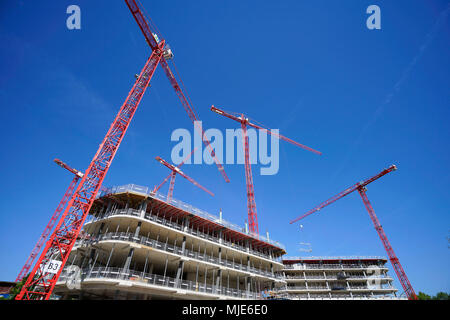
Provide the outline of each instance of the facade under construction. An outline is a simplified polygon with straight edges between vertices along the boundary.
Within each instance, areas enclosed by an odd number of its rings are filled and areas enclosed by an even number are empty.
[[[397,290],[393,285],[393,279],[388,274],[388,269],[386,265],[387,259],[382,257],[320,257],[298,258],[283,258],[284,267],[283,272],[287,285],[280,291],[287,295],[289,299],[398,299],[396,294]]]
[[[53,292],[65,299],[214,299],[258,299],[265,290],[277,290],[286,285],[282,272],[283,266],[281,259],[286,252],[282,245],[266,237],[251,235],[246,229],[232,224],[222,219],[221,215],[215,216],[174,199],[167,200],[165,196],[155,193],[148,188],[134,185],[127,185],[103,191],[95,201],[83,229],[82,236],[77,240]]]

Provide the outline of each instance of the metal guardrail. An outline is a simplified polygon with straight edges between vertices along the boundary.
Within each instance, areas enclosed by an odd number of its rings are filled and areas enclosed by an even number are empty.
[[[132,184],[127,184],[129,185],[117,186],[107,188],[97,194],[97,198],[102,197],[109,194],[113,194],[129,192],[137,193],[157,199],[185,211],[197,216],[201,217],[235,231],[246,234],[255,239],[269,243],[281,249],[285,250],[285,246],[278,242],[263,236],[254,233],[246,232],[245,228],[238,226],[220,218],[200,209],[194,207],[179,200],[173,198],[168,202],[166,196],[159,193],[155,193],[148,187],[140,186]]]
[[[336,276],[331,275],[327,275],[326,277],[323,275],[312,276],[294,275],[287,275],[286,274],[285,279],[299,280],[345,280],[343,281],[350,280],[361,280],[365,281],[370,280],[393,280],[392,277],[391,277],[387,275],[382,274],[375,276],[353,275],[346,275],[345,278],[340,279]]]
[[[374,296],[361,293],[356,293],[352,292],[352,297],[349,293],[345,293],[337,294],[332,292],[330,297],[330,293],[322,294],[313,293],[308,295],[307,293],[288,293],[287,298],[291,300],[407,300],[407,298],[401,298],[399,297],[382,295],[378,296]]]
[[[226,245],[232,248],[264,258],[272,261],[279,262],[281,261],[281,257],[277,258],[272,258],[267,254],[251,249],[246,248],[237,244],[224,240],[220,241],[220,239],[209,234],[204,233],[198,230],[191,228],[184,228],[179,224],[175,222],[170,221],[161,217],[158,217],[152,214],[146,213],[143,219],[146,219],[175,229],[181,231],[186,232],[195,236],[212,241],[217,243]],[[93,222],[116,215],[128,215],[138,217],[142,216],[141,215],[140,211],[133,209],[130,208],[126,209],[116,209],[112,211],[105,213],[100,216],[96,217],[92,217],[88,222]]]
[[[132,233],[119,232],[117,233],[110,233],[102,234],[96,237],[89,239],[78,240],[75,245],[93,244],[91,243],[110,240],[122,241],[126,241],[145,245],[157,249],[179,255],[181,255],[201,261],[220,265],[245,272],[250,272],[268,277],[280,279],[282,278],[282,276],[274,273],[253,267],[216,257],[203,253],[197,252],[187,249],[183,249],[177,246],[162,242],[142,236],[136,236]]]
[[[307,291],[314,290],[331,291],[341,289],[340,287],[332,287],[312,285],[308,284],[308,286],[288,286],[283,289],[280,289],[280,291],[297,290],[302,290]],[[384,290],[388,290],[390,291],[394,289],[392,286],[377,287],[373,287],[357,285],[351,285],[348,287],[342,287],[342,291],[362,290],[377,291]]]
[[[171,277],[141,272],[133,271],[134,270],[125,271],[121,268],[114,268],[86,268],[81,271],[81,281],[92,279],[115,279],[142,283],[164,287],[181,289],[193,292],[193,293],[198,292],[210,294],[227,296],[244,299],[261,299],[260,293],[253,292],[219,286],[211,285],[187,280],[177,279]],[[61,282],[71,280],[70,276],[65,268],[62,272],[58,281]]]
[[[366,264],[296,264],[292,265],[284,265],[284,269],[287,270],[313,270],[334,269],[338,270],[347,269],[366,269],[373,266],[374,265]],[[380,268],[388,269],[387,267],[383,266],[376,266]]]
[[[293,256],[291,257],[284,257],[283,260],[302,260],[306,261],[311,260],[387,260],[386,257],[380,256],[311,256],[305,257]]]

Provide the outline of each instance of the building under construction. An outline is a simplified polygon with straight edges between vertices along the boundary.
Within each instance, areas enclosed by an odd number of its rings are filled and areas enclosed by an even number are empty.
[[[290,299],[366,299],[395,298],[396,289],[392,285],[393,279],[388,276],[385,258],[334,259],[282,258],[286,251],[280,243],[263,236],[256,237],[249,234],[247,226],[240,227],[223,220],[221,214],[215,216],[175,199],[167,201],[166,197],[148,188],[134,185],[126,185],[105,190],[95,201],[81,235],[73,248],[68,261],[55,287],[54,293],[64,299]]]
[[[397,289],[393,287],[393,278],[388,275],[388,269],[386,265],[387,259],[383,257],[296,257],[287,257],[283,259],[284,266],[283,270],[284,278],[287,283],[281,292],[285,293],[291,299],[398,299],[397,294]]]
[[[83,231],[72,250],[67,263],[53,291],[64,298],[115,299],[256,299],[261,297],[260,292],[281,289],[286,283],[282,274],[283,267],[281,256],[286,253],[282,245],[266,237],[251,236],[246,229],[232,224],[222,219],[221,215],[215,216],[174,199],[167,202],[166,197],[147,188],[134,185],[125,185],[105,191],[95,201]]]

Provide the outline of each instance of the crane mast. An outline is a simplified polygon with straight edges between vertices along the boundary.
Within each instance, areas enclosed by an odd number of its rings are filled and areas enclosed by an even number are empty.
[[[381,239],[383,245],[396,274],[408,299],[413,300],[417,300],[417,297],[413,288],[406,274],[389,241],[384,231],[366,194],[366,187],[359,187],[358,191],[362,199],[372,221],[380,239]]]
[[[372,221],[376,231],[380,239],[398,278],[408,299],[412,300],[416,300],[417,298],[413,288],[402,267],[399,260],[394,251],[384,231],[366,194],[367,189],[366,186],[385,175],[397,169],[395,165],[391,165],[390,167],[371,177],[363,181],[357,183],[318,205],[301,216],[291,221],[290,220],[290,225],[308,216],[333,203],[351,193],[357,190],[360,195]]]

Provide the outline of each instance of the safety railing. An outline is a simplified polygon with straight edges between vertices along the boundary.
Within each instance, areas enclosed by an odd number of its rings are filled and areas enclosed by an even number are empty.
[[[284,265],[284,269],[289,270],[316,270],[335,269],[339,269],[341,270],[346,269],[364,269],[371,268],[375,265],[367,264],[338,264],[340,263],[332,264],[312,264],[307,263],[303,264],[292,264],[288,265],[288,264]],[[375,266],[381,269],[387,269],[387,267],[383,266]]]
[[[287,290],[306,290],[309,289],[305,286],[288,286],[284,289]]]
[[[369,281],[367,280],[375,281],[379,280],[385,282],[383,281],[387,281],[394,280],[389,276],[384,274],[376,275],[372,276],[372,275],[368,276],[360,275],[347,275],[343,277],[339,277],[336,275],[307,275],[305,276],[301,274],[295,275],[291,275],[287,274],[284,279],[291,280],[318,280],[325,281],[323,280],[330,281],[348,281],[346,280],[355,281]]]
[[[289,261],[297,260],[306,261],[310,260],[319,261],[326,261],[326,260],[330,261],[337,260],[335,261],[343,260],[341,261],[350,260],[382,260],[386,261],[387,260],[385,257],[381,256],[313,256],[303,257],[295,256],[292,256],[288,257],[284,257],[283,261],[284,260],[291,260]]]
[[[225,287],[186,280],[178,279],[166,276],[130,270],[127,271],[121,268],[103,268],[86,268],[81,270],[80,279],[81,283],[83,281],[95,279],[102,279],[121,280],[142,283],[164,287],[181,289],[193,292],[205,293],[215,295],[220,295],[243,299],[261,299],[260,293]],[[73,274],[65,268],[61,273],[58,281],[61,282],[72,280]]]
[[[179,200],[175,199],[167,200],[167,197],[159,193],[154,193],[153,190],[147,187],[131,184],[127,184],[129,185],[117,186],[107,188],[97,195],[97,198],[102,197],[109,194],[114,194],[127,192],[131,192],[143,194],[143,195],[152,197],[192,214],[206,219],[213,222],[221,225],[232,230],[247,234],[252,237],[259,240],[273,245],[284,250],[286,249],[282,244],[278,242],[261,235],[248,232],[243,227],[233,224],[229,222],[200,209],[194,207]]]
[[[183,226],[175,222],[157,216],[153,214],[146,213],[143,219],[149,220],[168,227],[184,232],[188,233],[195,236],[221,244],[225,245],[243,252],[249,253],[262,258],[277,262],[281,262],[281,257],[277,258],[274,258],[269,255],[252,249],[248,249],[235,243],[230,242],[192,228],[183,228]],[[112,210],[103,214],[92,218],[89,222],[93,222],[113,216],[118,215],[127,215],[137,217],[141,217],[141,211],[129,208],[127,209],[118,209]]]
[[[389,296],[385,295],[375,296],[368,294],[358,294],[352,293],[352,295],[348,294],[333,294],[335,293],[327,294],[310,294],[308,297],[308,294],[300,294],[288,293],[288,299],[309,300],[367,300],[406,300],[406,298],[401,298],[393,296]]]

